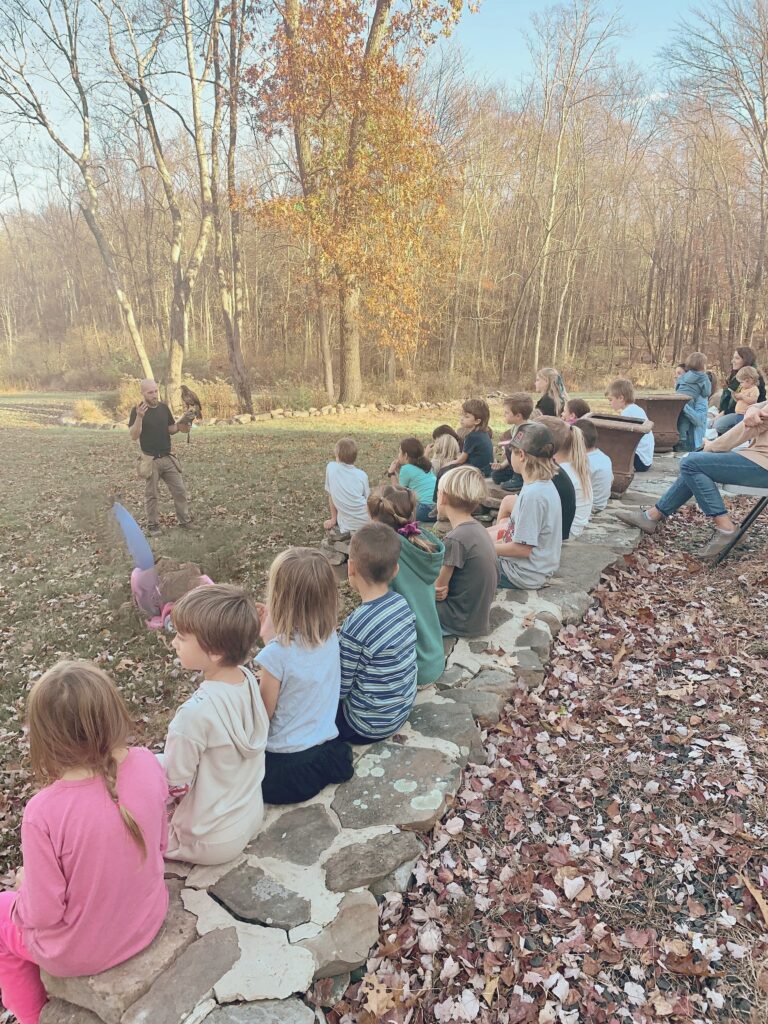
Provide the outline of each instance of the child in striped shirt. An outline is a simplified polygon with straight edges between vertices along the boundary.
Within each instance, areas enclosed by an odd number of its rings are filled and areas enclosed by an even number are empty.
[[[394,529],[382,523],[372,523],[356,531],[350,543],[348,573],[350,585],[360,594],[363,603],[346,618],[341,627],[339,636],[341,667],[341,697],[336,722],[340,739],[355,744],[369,744],[393,735],[408,719],[417,691],[416,638],[415,618],[406,600],[399,594],[389,589],[389,583],[397,573],[400,554],[400,538]]]

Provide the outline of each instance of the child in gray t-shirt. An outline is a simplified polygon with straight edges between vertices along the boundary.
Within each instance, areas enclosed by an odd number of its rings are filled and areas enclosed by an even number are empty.
[[[480,471],[472,466],[462,466],[450,470],[439,479],[437,501],[438,512],[448,517],[452,528],[444,538],[445,550],[443,565],[435,585],[438,614],[443,635],[467,637],[487,634],[490,630],[489,612],[497,590],[498,570],[494,545],[485,528],[472,517],[472,513],[486,498],[486,483]]]
[[[522,476],[524,483],[503,538],[495,544],[500,570],[500,586],[509,588],[536,589],[542,587],[559,567],[562,543],[562,512],[560,500],[552,479],[555,469],[552,459],[555,446],[550,432],[543,424],[529,423],[521,426],[510,445],[510,458],[513,470]]]

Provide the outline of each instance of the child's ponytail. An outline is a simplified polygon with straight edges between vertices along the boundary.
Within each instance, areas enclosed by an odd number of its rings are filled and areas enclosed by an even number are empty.
[[[120,804],[117,789],[118,765],[114,757],[114,750],[126,746],[133,728],[126,706],[115,685],[108,675],[89,662],[62,661],[48,670],[33,687],[28,702],[28,719],[31,762],[36,775],[45,783],[54,782],[69,770],[77,768],[89,769],[103,778],[108,794],[118,809],[128,831],[145,858],[147,852],[144,837],[138,824],[128,810]]]
[[[591,502],[593,497],[593,493],[590,468],[584,436],[583,432],[579,429],[571,426],[569,432],[570,456],[569,460],[582,487],[585,498]]]
[[[406,437],[400,443],[400,448],[410,464],[415,466],[428,474],[432,469],[432,464],[425,454],[425,450],[421,441],[415,437]]]
[[[414,492],[404,487],[388,485],[373,489],[367,500],[369,514],[372,520],[383,523],[395,529],[413,545],[430,553],[436,551],[438,546],[429,540],[415,523],[415,515],[418,504],[418,498]]]

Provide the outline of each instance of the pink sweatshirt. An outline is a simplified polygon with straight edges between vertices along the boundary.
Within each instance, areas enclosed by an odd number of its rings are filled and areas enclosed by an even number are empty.
[[[118,769],[117,788],[121,803],[140,825],[147,848],[146,860],[127,829],[100,776],[78,781],[57,781],[34,796],[24,810],[21,832],[24,878],[12,915],[22,932],[25,945],[37,963],[52,975],[64,977],[98,973],[122,962],[144,949],[159,931],[167,912],[168,894],[164,880],[163,856],[167,843],[167,783],[155,756],[145,748],[132,748]]]

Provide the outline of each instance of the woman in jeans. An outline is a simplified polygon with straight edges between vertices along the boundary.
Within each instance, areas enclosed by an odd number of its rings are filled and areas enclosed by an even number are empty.
[[[737,527],[727,512],[717,484],[729,484],[768,489],[768,403],[764,402],[749,408],[742,422],[714,441],[705,442],[703,451],[690,453],[681,461],[679,477],[652,508],[614,513],[618,519],[649,534],[654,533],[664,519],[673,514],[693,497],[704,515],[710,518],[715,529],[713,537],[699,553],[702,559],[713,559],[730,541]],[[732,450],[745,442],[748,446],[737,451]]]

